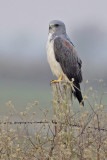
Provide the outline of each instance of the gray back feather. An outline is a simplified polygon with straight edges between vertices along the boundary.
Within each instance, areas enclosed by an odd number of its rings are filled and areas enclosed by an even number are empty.
[[[72,80],[73,77],[78,83],[82,82],[82,75],[81,68],[82,62],[74,53],[73,55],[73,51],[72,48],[65,47],[67,46],[65,44],[64,46],[63,39],[60,37],[56,37],[54,40],[54,49],[55,57],[57,61],[58,62],[59,62],[62,69],[64,73],[69,78],[67,79]]]

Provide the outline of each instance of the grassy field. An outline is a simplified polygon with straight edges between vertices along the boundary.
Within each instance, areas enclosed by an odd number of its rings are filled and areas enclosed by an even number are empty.
[[[8,98],[14,98],[14,103],[10,100],[6,103],[6,107],[8,111],[8,116],[3,116],[0,126],[0,160],[26,160],[30,159],[35,160],[105,160],[107,157],[107,130],[106,126],[107,122],[107,111],[106,109],[107,105],[106,100],[107,94],[103,85],[99,82],[97,83],[103,87],[101,94],[101,88],[99,92],[94,91],[92,87],[88,87],[84,92],[84,96],[85,106],[83,107],[77,103],[75,99],[73,105],[70,101],[70,97],[68,98],[69,91],[69,87],[65,83],[60,85],[53,85],[53,100],[50,99],[51,95],[48,90],[35,90],[38,92],[37,97],[41,99],[43,95],[43,99],[39,105],[35,98],[36,94],[34,87],[32,90],[27,89],[23,92],[20,91],[21,88],[17,88],[17,92],[13,89],[14,96]],[[23,94],[26,98],[26,100],[30,101],[25,108],[26,109],[20,107],[18,112],[16,107],[15,109],[15,95],[16,97],[19,91],[20,98],[23,98]],[[44,99],[48,98],[50,105],[45,108],[45,103],[48,103]],[[7,92],[7,98],[10,90],[3,93],[5,94]]]
[[[52,109],[52,102],[51,104],[52,98],[52,88],[49,84],[43,85],[45,84],[40,84],[35,82],[35,83],[18,82],[12,81],[14,82],[6,81],[1,81],[0,84],[0,110],[1,110],[0,114],[3,115],[7,114],[7,109],[5,104],[10,100],[14,103],[15,107],[18,111],[22,111],[26,108],[27,104],[31,103],[32,104],[35,100],[39,101],[39,107],[44,109],[48,108]],[[82,89],[84,96],[85,94],[84,89],[85,91],[92,86],[95,93],[95,89],[97,93],[98,98],[97,96],[97,100],[101,99],[100,98],[102,93],[102,89],[101,84],[98,81],[94,82],[89,82],[89,84],[87,84],[83,83]],[[77,100],[74,100],[74,105],[73,105],[75,110],[78,110],[78,104]],[[105,95],[103,95],[103,103],[107,104],[107,96]],[[107,90],[107,86],[105,86],[105,91]],[[92,99],[90,96],[90,101],[92,101]],[[85,86],[86,84],[86,88]]]
[[[29,84],[20,83],[22,84],[12,83],[13,84],[4,83],[2,82],[0,86],[0,91],[1,89],[0,96],[0,110],[1,110],[0,114],[3,115],[7,114],[7,109],[5,104],[10,100],[14,103],[15,107],[18,111],[22,111],[26,108],[27,104],[32,103],[37,100],[38,102],[39,100],[39,107],[42,108],[47,108],[47,107],[49,108],[51,104],[51,102],[52,96],[51,91],[52,93],[50,85],[45,87],[46,86],[42,86],[35,84],[37,85],[32,84],[34,85],[27,83]]]

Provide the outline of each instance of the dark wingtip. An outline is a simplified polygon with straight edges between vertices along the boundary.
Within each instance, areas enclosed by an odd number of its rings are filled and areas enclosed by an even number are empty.
[[[83,99],[80,103],[80,105],[84,106],[84,102]]]
[[[74,81],[74,87],[75,91],[73,91],[74,95],[78,100],[80,104],[80,105],[84,106],[84,103],[81,91],[80,86],[80,84],[78,82]]]

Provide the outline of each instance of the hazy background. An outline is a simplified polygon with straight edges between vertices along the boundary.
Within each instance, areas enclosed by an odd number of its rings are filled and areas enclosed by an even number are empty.
[[[20,110],[23,108],[25,108],[27,103],[31,103],[36,100],[40,101],[40,105],[43,107],[51,107],[51,88],[49,84],[50,80],[54,79],[47,62],[46,49],[46,45],[48,34],[48,26],[50,21],[54,19],[58,19],[63,21],[66,24],[67,32],[75,46],[79,56],[83,62],[83,68],[82,66],[84,80],[83,85],[87,79],[102,79],[107,83],[107,0],[52,0],[54,1],[48,0],[0,0],[0,104],[1,114],[5,112],[5,102],[12,100],[16,107]]]

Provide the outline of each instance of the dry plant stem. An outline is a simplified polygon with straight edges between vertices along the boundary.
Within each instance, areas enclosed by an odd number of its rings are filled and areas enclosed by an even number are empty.
[[[59,160],[62,160],[62,155],[60,147],[60,143],[61,143],[60,141],[61,137],[59,136],[60,132],[65,132],[66,134],[68,127],[69,126],[62,126],[62,124],[58,122],[66,123],[69,124],[70,114],[70,109],[71,93],[71,84],[70,84],[63,82],[58,82],[60,83],[55,83],[52,85],[53,89],[53,101],[54,107],[53,105],[54,109],[54,116],[56,117],[55,122],[56,120],[55,131],[55,145],[57,146],[56,151],[57,151]]]
[[[106,126],[107,122],[107,113],[105,107],[107,104],[103,105],[103,96],[105,93],[101,95],[101,99],[97,98],[97,96],[88,94],[90,96],[94,98],[94,101],[90,101],[89,96],[86,101],[84,109],[78,106],[78,111],[74,111],[71,105],[71,98],[70,94],[72,94],[71,89],[71,83],[63,82],[52,84],[53,90],[53,101],[54,115],[50,122],[47,118],[47,111],[45,112],[41,108],[40,112],[43,111],[45,119],[39,120],[39,121],[35,119],[39,112],[33,114],[25,111],[20,114],[18,121],[13,121],[15,116],[17,116],[16,111],[13,115],[11,111],[11,117],[5,117],[0,123],[0,160],[29,160],[27,159],[36,160],[107,160],[107,130]],[[87,106],[91,108],[91,110],[87,110]]]
[[[101,138],[101,133],[100,122],[99,117],[96,110],[95,112],[92,106],[88,100],[88,102],[92,110],[93,111],[97,118],[97,123],[99,135],[99,141],[97,151],[97,160],[100,160],[100,151],[101,143],[102,139],[101,141],[102,136]],[[100,99],[100,103],[101,105],[101,101]]]
[[[61,160],[61,153],[60,153],[60,149],[58,145],[58,133],[60,129],[60,125],[58,124],[55,125],[55,137],[56,137],[55,144],[58,147],[56,148],[57,154],[58,154],[59,160]],[[55,98],[56,99],[56,97],[54,96],[57,95],[57,100],[56,101],[57,103],[59,103],[59,105],[60,105],[60,97],[62,97],[62,95],[61,95],[61,90],[60,90],[60,87],[58,86],[58,83],[56,83],[54,87],[57,87],[55,88],[56,92],[55,95],[53,95]],[[56,106],[54,107],[54,114],[56,116],[57,119],[57,109]],[[52,149],[51,149],[51,154],[52,154]],[[59,107],[60,107],[60,106]]]

